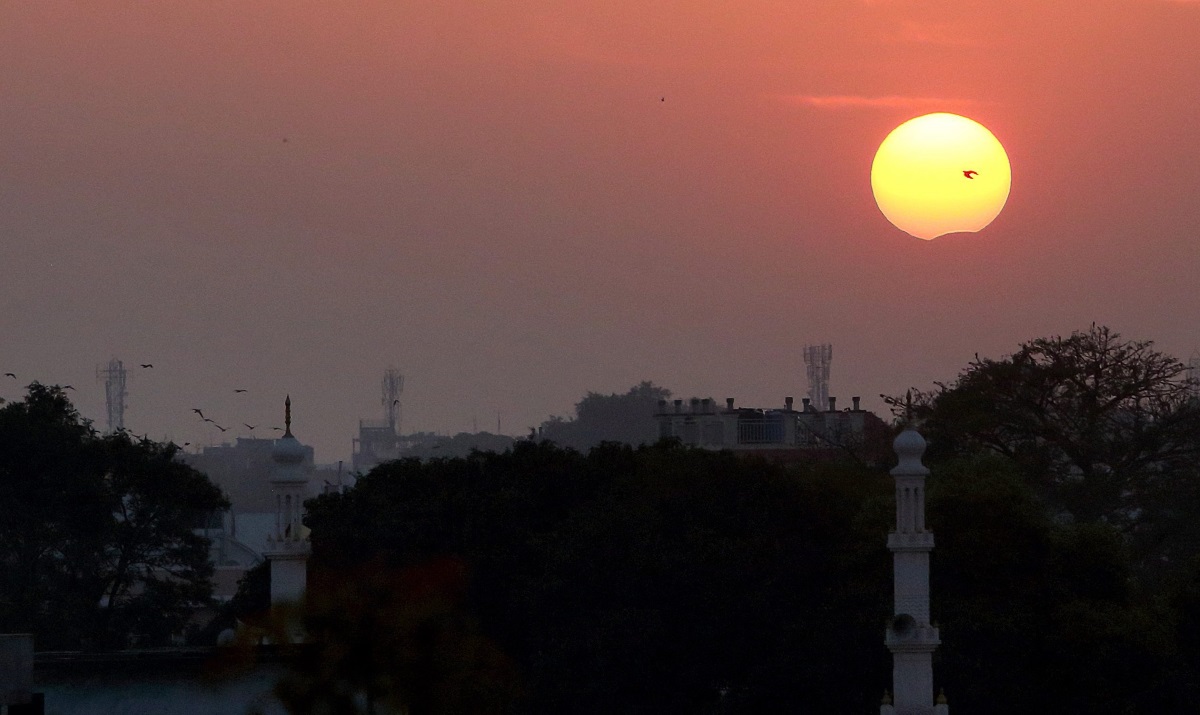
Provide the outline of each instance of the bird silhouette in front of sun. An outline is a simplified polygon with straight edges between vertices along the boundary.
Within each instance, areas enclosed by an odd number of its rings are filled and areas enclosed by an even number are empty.
[[[969,179],[974,179],[978,172],[974,170],[965,170],[962,172],[964,176]]]

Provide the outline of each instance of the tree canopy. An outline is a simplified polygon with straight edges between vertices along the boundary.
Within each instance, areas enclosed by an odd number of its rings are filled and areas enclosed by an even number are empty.
[[[589,391],[581,401],[575,405],[575,418],[552,417],[542,424],[540,437],[563,446],[585,451],[603,442],[618,442],[633,445],[654,443],[658,438],[658,428],[653,416],[658,407],[658,401],[670,398],[672,391],[645,380],[623,394],[603,394]]]
[[[307,503],[313,546],[310,618],[320,626],[325,585],[358,582],[369,595],[378,579],[397,584],[442,562],[462,565],[460,600],[442,597],[436,610],[420,594],[373,601],[398,617],[373,616],[373,621],[413,624],[414,613],[441,613],[424,628],[409,628],[405,658],[386,659],[393,671],[372,681],[405,684],[405,662],[441,662],[440,678],[462,671],[444,661],[412,659],[422,641],[413,634],[441,634],[482,671],[516,678],[489,692],[507,694],[510,710],[518,712],[629,712],[784,711],[806,705],[834,711],[877,702],[889,664],[880,636],[888,607],[887,554],[882,546],[889,516],[885,503],[890,493],[885,475],[840,467],[816,468],[799,479],[780,466],[720,453],[664,445],[638,448],[608,442],[585,455],[548,443],[521,442],[506,454],[476,454],[464,459],[395,462],[376,468],[345,493],[320,497]],[[350,630],[322,628],[339,642],[333,653],[365,652],[367,644],[343,644],[336,635]],[[395,643],[396,628],[367,628],[366,634],[388,633],[384,641]],[[446,604],[459,609],[450,621]],[[454,712],[414,708],[412,712]],[[366,597],[341,598],[355,604]]]
[[[400,704],[417,713],[456,712],[453,702],[487,703],[486,712],[686,712],[867,711],[890,682],[890,655],[881,641],[893,594],[886,540],[894,509],[892,480],[883,471],[850,464],[780,465],[666,443],[654,446],[601,445],[585,455],[544,443],[521,442],[506,454],[476,454],[464,459],[404,460],[376,468],[348,492],[321,496],[307,504],[314,550],[307,619],[324,646],[283,685],[295,703],[322,697],[357,713],[346,693],[371,693],[371,702]],[[1177,706],[1196,681],[1185,640],[1196,624],[1138,587],[1122,532],[1107,524],[1056,522],[1012,463],[996,455],[943,460],[930,480],[929,521],[939,540],[933,555],[933,614],[944,626],[935,675],[959,707],[985,714],[1039,709],[1095,713],[1160,712]],[[1175,600],[1194,604],[1197,578]]]
[[[1176,499],[1194,477],[1194,464],[1200,463],[1200,408],[1184,363],[1155,349],[1151,341],[1125,340],[1107,327],[1093,325],[1087,331],[1029,341],[1008,357],[997,360],[975,357],[953,384],[942,384],[918,401],[917,416],[923,420],[935,455],[961,455],[980,448],[998,453],[1011,460],[1053,509],[1070,518],[1110,523],[1128,531],[1160,515],[1165,500]]]
[[[102,435],[80,416],[60,388],[33,383],[23,400],[0,407],[0,501],[7,515],[0,522],[0,632],[34,632],[38,649],[111,648],[134,644],[164,644],[179,632],[194,608],[211,598],[211,571],[207,540],[195,532],[212,513],[229,506],[222,492],[202,474],[176,460],[176,446],[134,439],[126,432]]]

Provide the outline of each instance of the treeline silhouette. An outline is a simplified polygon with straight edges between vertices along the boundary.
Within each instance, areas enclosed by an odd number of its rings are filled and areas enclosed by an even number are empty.
[[[307,503],[313,550],[306,627],[322,645],[280,685],[293,712],[338,711],[350,693],[417,712],[871,712],[890,681],[890,655],[881,641],[892,598],[889,551],[883,545],[894,515],[893,483],[884,470],[851,463],[780,464],[666,443],[638,447],[605,442],[587,452],[527,439],[506,452],[380,465],[346,493],[326,495]],[[980,714],[1023,712],[1153,713],[1189,711],[1200,696],[1200,566],[1197,554],[1200,448],[1195,387],[1182,364],[1144,342],[1126,341],[1104,327],[1032,341],[1002,360],[973,360],[956,381],[894,404],[922,424],[929,440],[928,522],[938,538],[932,563],[933,611],[944,640],[935,657],[935,678],[956,710]]]
[[[607,395],[590,391],[576,404],[574,417],[568,418],[553,416],[543,423],[534,437],[551,441],[561,446],[585,451],[604,442],[618,442],[632,445],[651,444],[658,440],[658,425],[654,418],[660,400],[669,399],[673,392],[650,381],[643,381],[623,394],[612,393]]]

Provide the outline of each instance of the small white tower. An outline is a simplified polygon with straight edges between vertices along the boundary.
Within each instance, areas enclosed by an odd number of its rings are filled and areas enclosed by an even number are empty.
[[[270,481],[276,498],[276,522],[274,531],[268,538],[267,551],[263,554],[270,560],[271,605],[297,601],[303,596],[306,586],[306,563],[311,549],[302,525],[303,503],[307,493],[308,478],[303,465],[305,450],[291,432],[291,404],[289,395],[285,401],[285,433],[272,447],[273,471]]]
[[[896,524],[888,539],[888,548],[893,552],[894,574],[894,615],[886,631],[885,644],[893,655],[893,684],[894,704],[886,701],[881,708],[881,715],[947,715],[948,709],[940,696],[935,710],[933,685],[932,654],[940,643],[938,629],[930,624],[929,555],[934,546],[934,535],[925,528],[925,481],[930,471],[920,462],[926,447],[925,440],[910,423],[896,438],[893,446],[900,463],[890,471],[896,486]]]

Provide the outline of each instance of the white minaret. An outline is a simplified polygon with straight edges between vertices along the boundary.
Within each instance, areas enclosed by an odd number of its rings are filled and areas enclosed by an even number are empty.
[[[307,494],[308,478],[303,465],[305,450],[291,432],[291,404],[289,395],[285,401],[285,433],[272,447],[274,466],[270,481],[276,498],[276,524],[273,532],[268,538],[267,551],[263,554],[270,560],[271,605],[297,601],[303,596],[306,586],[306,562],[311,550],[302,525],[303,503]]]
[[[900,463],[890,471],[896,486],[896,525],[888,540],[888,548],[893,552],[894,574],[894,615],[886,631],[885,643],[893,655],[893,683],[894,705],[886,697],[880,715],[947,715],[948,709],[941,697],[935,710],[933,685],[932,654],[940,643],[938,629],[930,624],[929,555],[934,546],[934,535],[925,528],[925,481],[930,471],[920,462],[926,447],[925,440],[910,423],[896,438],[893,446]]]

